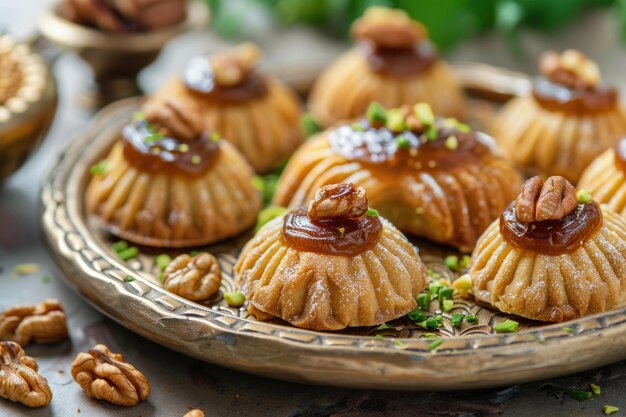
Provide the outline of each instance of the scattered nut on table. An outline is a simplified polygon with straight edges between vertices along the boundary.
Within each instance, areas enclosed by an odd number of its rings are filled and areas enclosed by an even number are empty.
[[[205,415],[205,414],[202,410],[198,409],[195,409],[191,410],[182,417],[204,417]]]
[[[150,386],[145,376],[132,365],[124,362],[122,355],[111,352],[107,346],[98,344],[87,353],[80,352],[72,364],[71,372],[74,379],[82,388],[89,397],[104,400],[120,406],[132,406],[143,400],[147,399],[150,393]]]
[[[206,300],[219,289],[221,281],[221,271],[218,260],[212,255],[206,252],[202,252],[192,257],[186,254],[180,255],[172,260],[164,271],[163,284],[166,289],[189,300],[196,301],[201,301]]]
[[[42,407],[48,405],[52,398],[52,393],[46,379],[37,372],[38,367],[36,362],[33,358],[26,356],[24,351],[20,345],[11,341],[1,341],[0,346],[0,396],[14,402],[19,402],[29,407]]]
[[[0,316],[0,339],[13,341],[22,346],[26,346],[31,341],[38,343],[53,343],[61,341],[69,337],[64,310],[58,300],[54,299],[48,299],[36,305],[19,305],[6,309]]]

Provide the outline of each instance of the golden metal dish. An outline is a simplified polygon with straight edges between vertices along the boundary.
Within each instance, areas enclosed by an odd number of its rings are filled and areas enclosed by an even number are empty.
[[[205,249],[218,256],[223,272],[223,279],[219,293],[207,303],[200,304],[188,301],[163,289],[157,277],[159,271],[153,262],[154,250],[140,249],[141,255],[127,263],[119,260],[110,247],[115,240],[92,226],[84,208],[83,196],[89,177],[89,167],[105,156],[121,128],[140,104],[139,99],[129,99],[112,105],[103,110],[85,132],[71,144],[45,184],[42,195],[42,222],[49,247],[70,285],[100,310],[130,329],[154,341],[191,356],[230,368],[291,381],[358,388],[442,390],[470,389],[510,384],[573,373],[626,358],[626,307],[562,324],[545,325],[515,318],[522,323],[519,333],[496,334],[493,326],[510,316],[485,309],[468,300],[455,300],[453,312],[472,312],[478,316],[480,323],[473,325],[466,323],[459,329],[451,327],[448,312],[440,333],[443,343],[435,350],[430,350],[432,339],[420,337],[425,332],[404,318],[388,323],[388,329],[359,328],[344,332],[318,332],[298,329],[279,322],[257,322],[243,310],[230,308],[223,302],[222,293],[236,289],[231,270],[240,249],[250,234]],[[422,256],[430,269],[450,278],[455,277],[440,261],[447,249],[420,244]]]
[[[57,107],[57,93],[56,82],[42,57],[32,52],[27,45],[16,43],[9,35],[0,35],[0,53],[10,54],[12,61],[17,63],[23,74],[20,86],[15,95],[4,102],[0,98],[0,182],[18,169],[41,142],[49,128]]]

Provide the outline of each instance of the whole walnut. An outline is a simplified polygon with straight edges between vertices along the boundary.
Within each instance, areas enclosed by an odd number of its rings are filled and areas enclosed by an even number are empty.
[[[142,109],[148,121],[154,125],[162,134],[184,141],[190,141],[199,138],[204,130],[204,125],[198,105],[192,100],[181,97],[172,97],[164,99],[152,99],[147,101],[144,105]]]
[[[362,187],[358,187],[351,183],[325,185],[318,190],[314,199],[309,203],[308,210],[308,216],[314,220],[338,218],[353,219],[361,217],[367,213],[368,207],[368,202],[365,191]]]
[[[61,305],[58,300],[52,299],[48,299],[36,305],[20,305],[8,308],[0,315],[0,339],[15,341],[17,343],[22,346],[26,346],[31,340],[37,343],[53,343],[61,341],[69,337],[65,314]]]
[[[122,406],[133,406],[139,402],[147,399],[150,393],[150,386],[144,375],[133,366],[124,362],[122,354],[112,353],[106,345],[98,344],[87,353],[79,353],[72,364],[71,372],[72,376],[90,398],[101,399]]]
[[[52,398],[52,392],[45,378],[36,372],[38,368],[36,362],[33,358],[26,356],[24,351],[21,346],[16,343],[9,341],[2,341],[0,344],[0,396],[14,402],[19,402],[29,407],[40,407],[48,405]]]
[[[519,195],[516,200],[516,216],[519,222],[527,223],[535,221],[556,220],[561,219],[570,213],[577,207],[578,203],[576,195],[576,190],[565,178],[558,176],[554,176],[548,178],[544,183],[540,177],[534,177],[525,182]]]
[[[219,289],[221,281],[221,270],[218,260],[212,255],[203,251],[192,257],[186,254],[180,255],[172,260],[165,270],[163,278],[163,284],[166,289],[189,300],[196,301],[208,300]]]

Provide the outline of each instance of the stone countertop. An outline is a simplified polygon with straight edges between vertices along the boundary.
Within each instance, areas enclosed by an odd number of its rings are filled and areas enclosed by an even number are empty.
[[[181,417],[192,407],[202,408],[208,416],[482,416],[600,416],[603,404],[608,404],[622,408],[618,415],[626,413],[626,362],[562,378],[488,390],[443,393],[427,392],[388,392],[353,390],[288,383],[250,375],[208,364],[176,353],[133,333],[105,317],[65,286],[60,273],[44,246],[39,227],[39,193],[42,182],[65,145],[86,126],[93,113],[78,106],[77,95],[89,86],[90,71],[75,55],[65,54],[56,63],[54,69],[60,88],[60,105],[54,125],[42,147],[21,170],[0,187],[0,310],[17,303],[35,303],[50,296],[60,299],[67,311],[71,340],[55,345],[28,345],[27,352],[38,359],[40,371],[48,380],[54,393],[50,407],[31,410],[4,400],[0,401],[0,417],[11,416],[118,416],[129,417],[148,416]],[[587,46],[611,79],[617,79],[623,88],[626,80],[616,76],[624,67],[624,55],[615,41],[615,26],[607,13],[593,13],[570,29],[549,40],[534,33],[524,33],[524,43],[528,44],[531,58],[520,61],[512,61],[501,41],[489,35],[467,43],[453,54],[453,58],[486,62],[532,71],[534,57],[547,46],[560,49],[571,44]],[[123,408],[88,399],[70,376],[70,365],[77,353],[91,347],[96,343],[105,343],[144,373],[152,386],[150,399],[131,408]],[[207,32],[182,36],[170,45],[159,60],[142,75],[142,85],[149,91],[179,69],[184,58],[215,45],[216,38]],[[33,8],[31,3],[16,4],[7,0],[0,0],[0,27],[16,28],[19,35],[24,36],[39,11],[49,0],[38,2]],[[584,402],[575,401],[565,393],[572,389],[588,389],[589,382],[601,386],[603,395]],[[15,276],[12,272],[16,264],[39,263],[40,271],[30,276]],[[291,39],[307,35],[308,31],[298,30]],[[580,33],[594,33],[595,43]],[[319,42],[320,47],[328,47],[329,41]],[[265,42],[277,42],[268,37]]]

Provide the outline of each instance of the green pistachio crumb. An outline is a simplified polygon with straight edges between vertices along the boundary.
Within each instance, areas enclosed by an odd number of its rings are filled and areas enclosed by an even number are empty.
[[[428,350],[431,351],[435,351],[444,341],[441,339],[435,339],[437,340],[433,340],[428,346]]]
[[[451,316],[451,323],[453,327],[457,328],[461,327],[462,323],[464,319],[464,314],[462,313],[453,313]]]
[[[405,122],[404,117],[402,113],[399,109],[390,109],[387,113],[386,127],[393,132],[402,132],[405,128]]]
[[[519,328],[519,323],[513,320],[508,319],[503,322],[500,323],[495,326],[495,331],[498,333],[505,333],[516,332]]]
[[[416,308],[410,311],[407,315],[412,321],[417,323],[422,322],[426,320],[426,315],[420,307],[416,307]]]
[[[379,325],[376,329],[377,330],[383,330],[391,328],[385,323],[383,323]]]
[[[365,128],[361,123],[357,122],[353,123],[352,122],[351,128],[355,131],[364,131],[365,129]]]
[[[213,132],[211,135],[211,140],[214,142],[219,142],[220,138],[221,140],[221,135],[217,132]]]
[[[421,293],[417,295],[416,300],[419,307],[424,311],[428,311],[430,306],[431,299],[431,295],[428,293]]]
[[[338,229],[339,233],[343,236],[345,233],[345,229],[346,231],[345,227],[339,227]]]
[[[438,296],[438,300],[441,305],[443,305],[444,300],[452,300],[454,292],[454,288],[449,287],[445,287],[440,290]]]
[[[131,282],[135,280],[135,277],[134,277],[130,275],[128,275],[124,280],[124,282]]]
[[[137,122],[141,121],[146,120],[146,117],[144,113],[142,112],[135,112],[133,115],[133,122]]]
[[[469,265],[471,259],[470,255],[463,255],[461,258],[460,263],[460,267],[463,268],[467,268]]]
[[[377,334],[375,337],[376,340],[380,341],[384,340],[384,336],[381,334]]]
[[[51,283],[52,281],[52,277],[49,275],[43,275],[41,279],[42,283],[47,284]]]
[[[399,149],[407,149],[411,147],[411,143],[409,141],[405,136],[401,135],[395,138],[396,143]]]
[[[376,210],[372,208],[368,208],[368,209],[366,213],[367,216],[371,216],[376,217],[374,216],[379,216],[379,212]]]
[[[426,130],[425,134],[427,138],[429,141],[433,141],[437,139],[439,134],[438,130],[434,128],[429,128],[431,129]]]
[[[138,251],[139,252],[137,247],[128,247],[128,248],[121,251],[117,253],[120,259],[124,260],[122,261],[127,261],[134,258],[138,255]]]
[[[164,271],[171,261],[171,257],[169,255],[165,254],[160,254],[155,257],[155,263],[158,267],[160,271]]]
[[[453,271],[457,271],[459,266],[459,261],[458,256],[452,255],[448,255],[444,260],[444,265],[449,269]]]
[[[418,103],[413,107],[413,111],[415,115],[424,125],[429,126],[433,125],[435,118],[431,108],[427,103]]]
[[[578,401],[583,401],[591,399],[593,397],[593,393],[589,391],[573,390],[572,390],[568,392],[568,395],[572,398]]]
[[[590,388],[592,392],[596,395],[601,395],[601,387],[597,385],[592,383],[591,385],[590,383]]]
[[[445,147],[450,150],[453,151],[457,149],[459,144],[458,139],[455,135],[452,135],[448,137],[445,142]]]
[[[603,413],[606,415],[610,415],[618,412],[619,410],[619,408],[614,406],[608,405],[604,405],[602,409]]]
[[[591,202],[592,200],[592,196],[590,192],[588,190],[584,189],[581,189],[577,190],[576,195],[578,203],[582,204],[586,204]]]
[[[122,240],[119,241],[111,245],[111,248],[117,253],[118,253],[128,248],[129,247],[127,242]]]
[[[393,342],[394,346],[400,347],[404,346],[404,343],[402,341],[396,340]]]
[[[425,322],[427,328],[430,329],[437,329],[439,326],[439,324],[436,318],[434,317],[428,317]]]
[[[467,322],[471,324],[475,324],[478,323],[478,319],[476,315],[472,314],[468,314],[466,317]]]
[[[96,164],[90,167],[90,173],[93,175],[100,175],[106,173],[108,169],[108,161],[106,160],[101,160]]]
[[[568,326],[567,326],[563,328],[564,331],[571,334],[572,332],[573,334],[573,328]]]
[[[449,299],[443,301],[443,306],[442,304],[443,310],[446,312],[448,312],[453,309],[454,301]]]
[[[276,206],[272,205],[265,208],[258,214],[256,226],[257,231],[261,229],[265,224],[269,222],[275,218],[282,216],[283,214],[287,212],[287,208],[280,206]]]
[[[234,292],[228,292],[223,295],[224,298],[228,305],[232,307],[242,307],[245,301],[245,297],[240,291],[236,291]]]
[[[322,131],[322,129],[315,119],[311,114],[307,113],[301,117],[300,124],[307,137],[311,136]]]
[[[369,106],[367,110],[366,116],[369,122],[373,124],[378,123],[382,124],[386,124],[387,120],[387,112],[383,106],[377,102],[372,102]]]

